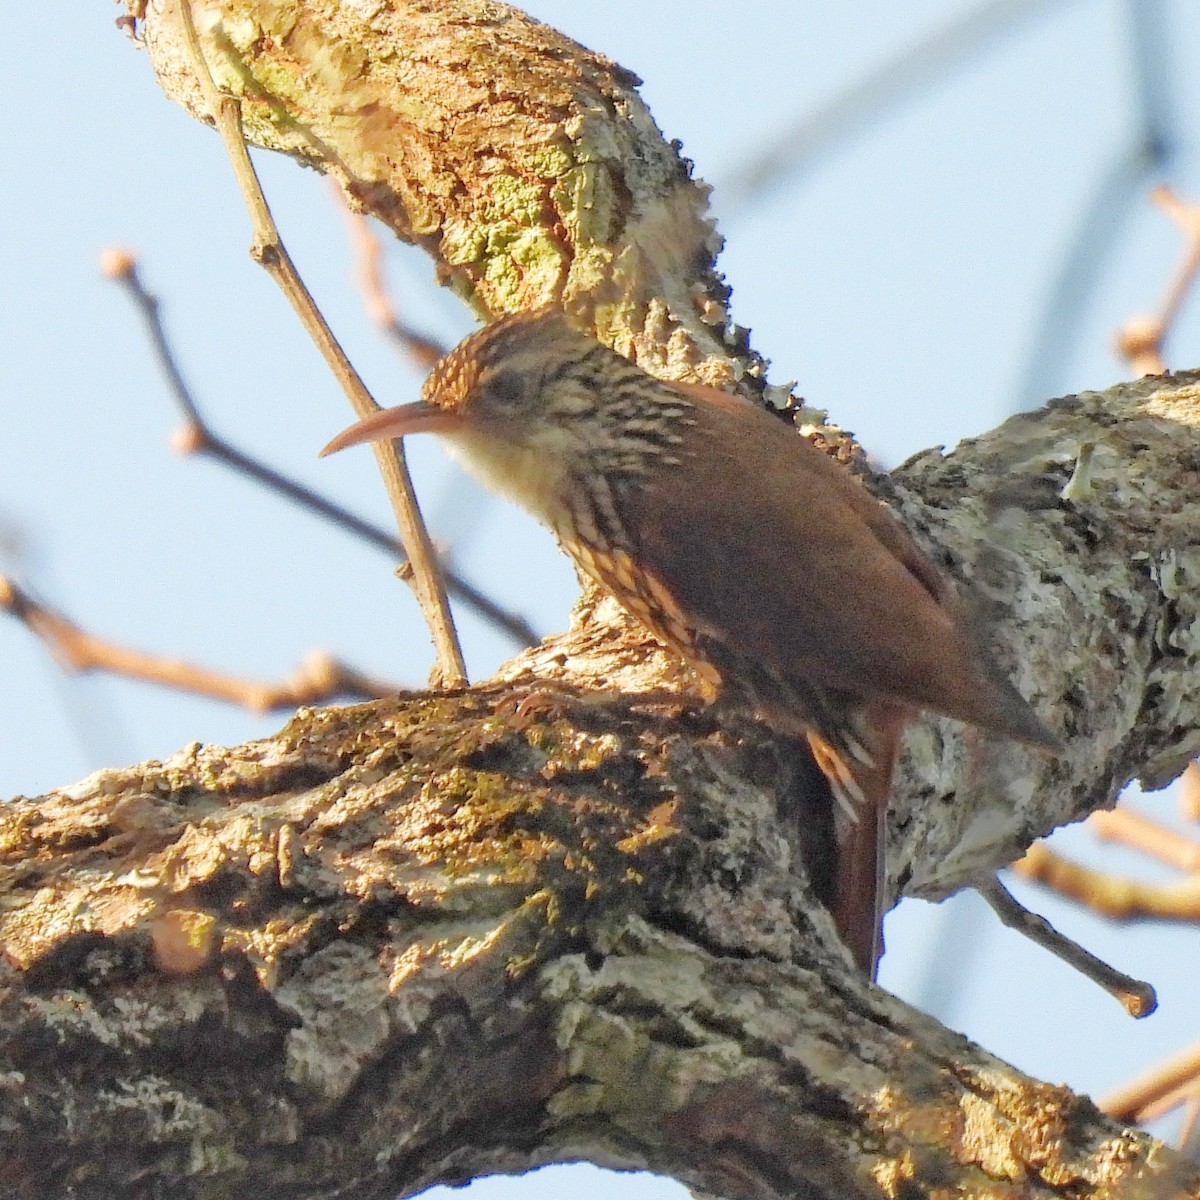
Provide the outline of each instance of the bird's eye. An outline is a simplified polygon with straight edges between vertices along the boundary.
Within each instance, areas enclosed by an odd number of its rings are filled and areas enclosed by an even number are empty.
[[[512,370],[500,370],[491,374],[486,381],[486,390],[490,399],[498,405],[508,407],[514,406],[520,402],[524,392],[523,380],[519,372]]]

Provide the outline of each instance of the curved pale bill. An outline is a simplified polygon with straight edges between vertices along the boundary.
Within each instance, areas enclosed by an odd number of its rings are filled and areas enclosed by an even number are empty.
[[[363,419],[344,430],[329,442],[319,453],[323,457],[351,446],[371,441],[390,440],[424,432],[446,432],[458,425],[460,419],[454,414],[422,400],[412,403],[382,410]]]

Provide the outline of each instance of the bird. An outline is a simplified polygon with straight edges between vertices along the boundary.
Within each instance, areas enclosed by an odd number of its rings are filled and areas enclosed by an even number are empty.
[[[465,338],[432,369],[416,402],[381,410],[341,432],[321,455],[365,442],[433,432],[483,485],[523,507],[551,530],[576,565],[694,670],[709,698],[731,700],[779,734],[805,739],[832,793],[837,844],[832,917],[858,968],[874,979],[882,949],[884,823],[902,729],[922,711],[937,713],[1044,750],[1059,749],[1059,741],[993,663],[949,582],[894,515],[854,475],[758,403],[709,385],[658,379],[574,325],[561,308],[551,306],[504,316]]]

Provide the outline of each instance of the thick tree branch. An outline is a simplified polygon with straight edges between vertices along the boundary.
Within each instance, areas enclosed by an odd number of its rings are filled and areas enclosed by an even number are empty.
[[[488,0],[452,0],[434,5],[407,0],[363,7],[330,0],[287,5],[268,0],[192,0],[197,23],[217,84],[241,99],[246,135],[255,144],[284,151],[326,172],[341,185],[350,203],[429,251],[442,278],[483,314],[498,314],[559,300],[604,339],[651,370],[727,385],[744,377],[761,389],[762,362],[745,348],[742,331],[727,330],[727,290],[713,265],[722,241],[706,211],[707,188],[690,178],[690,164],[661,135],[635,89],[637,77],[508,6]],[[168,5],[127,0],[131,12],[147,10],[140,28],[164,91],[209,120]]]
[[[278,738],[232,751],[191,749],[169,763],[100,774],[71,790],[5,808],[0,828],[6,991],[0,1014],[7,1166],[29,1194],[148,1195],[166,1178],[180,1194],[259,1188],[270,1194],[385,1196],[441,1181],[566,1157],[649,1166],[729,1197],[897,1195],[954,1179],[967,1195],[1189,1196],[1200,1176],[1161,1146],[1103,1120],[1088,1102],[1029,1080],[854,976],[809,888],[823,871],[821,810],[807,811],[803,756],[729,714],[654,703],[582,701],[570,685],[640,692],[671,680],[669,660],[601,604],[582,611],[573,631],[516,661],[492,689],[302,714]],[[908,464],[902,503],[914,526],[933,528],[964,575],[1001,608],[996,631],[1021,679],[1073,742],[1060,762],[1010,758],[1008,748],[965,744],[940,723],[919,726],[910,741],[890,856],[900,888],[936,895],[993,868],[1060,819],[1108,801],[1138,766],[1159,782],[1194,754],[1196,532],[1188,523],[1200,388],[1189,378],[1147,381],[1050,405],[956,451]],[[1059,445],[1101,442],[1086,502],[1054,499],[1073,464]],[[1001,767],[1010,785],[1003,796],[980,782]]]
[[[942,761],[961,774],[957,782],[941,774],[932,786],[913,777],[899,816],[906,835],[934,839],[925,852],[947,856],[928,878],[920,863],[906,858],[896,865],[906,890],[934,896],[976,852],[1015,860],[1033,831],[1043,831],[1113,803],[1123,785],[1135,777],[1149,790],[1163,786],[1182,772],[1200,747],[1200,696],[1195,673],[1200,663],[1200,516],[1193,503],[1200,481],[1200,374],[1146,379],[1109,390],[1054,400],[1042,411],[1014,417],[991,433],[962,444],[950,456],[932,452],[917,456],[893,477],[920,494],[920,503],[905,502],[903,511],[914,528],[928,530],[934,546],[994,632],[992,643],[1022,690],[1032,697],[1067,744],[1063,756],[1022,770],[1012,748],[997,751],[1010,759],[998,774],[988,766],[992,751],[961,749]],[[1083,446],[1091,447],[1087,480],[1075,480],[1071,501],[1060,496]],[[947,826],[946,799],[955,801]],[[928,737],[918,729],[914,749]]]
[[[662,702],[583,701],[577,689],[648,693],[687,680],[610,602],[586,598],[571,632],[517,659],[491,688],[303,713],[276,738],[233,750],[191,748],[167,763],[102,773],[74,788],[0,809],[0,1097],[6,1183],[17,1195],[396,1195],[432,1183],[568,1157],[651,1167],[726,1197],[1187,1197],[1200,1189],[1197,1169],[1062,1090],[1033,1082],[858,978],[820,905],[830,836],[802,754],[732,714]],[[251,135],[331,171],[358,203],[430,249],[448,280],[491,313],[556,297],[648,368],[725,383],[758,368],[726,321],[701,195],[618,69],[490,0],[348,4],[204,0],[196,15],[221,84],[241,94]],[[1070,745],[1053,761],[931,721],[912,730],[893,816],[888,863],[896,892],[937,897],[994,869],[1055,824],[1109,802],[1132,775],[1161,784],[1196,754],[1200,530],[1189,508],[1200,463],[1200,387],[1192,376],[1063,400],[946,455],[919,456],[890,482],[892,501],[964,586],[1015,679]],[[174,31],[151,3],[143,30],[167,90],[196,104]],[[1090,474],[1060,498],[1082,446],[1093,446]]]
[[[1030,1080],[855,976],[804,883],[805,832],[786,797],[802,794],[798,755],[717,721],[714,714],[557,700],[556,711],[515,730],[506,706],[524,692],[517,686],[303,714],[276,738],[231,751],[193,747],[166,763],[102,773],[66,792],[8,806],[0,816],[5,950],[0,1082],[7,1186],[18,1195],[132,1196],[225,1194],[390,1196],[442,1181],[564,1158],[649,1166],[719,1194],[742,1197],[899,1195],[956,1180],[963,1196],[1184,1196],[1200,1185],[1200,1173],[1146,1137],[1108,1122],[1086,1101]]]

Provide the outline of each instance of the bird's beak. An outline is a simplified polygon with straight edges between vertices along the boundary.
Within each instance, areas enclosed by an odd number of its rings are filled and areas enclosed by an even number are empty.
[[[364,442],[390,440],[413,434],[427,432],[441,433],[450,431],[460,424],[458,415],[424,401],[417,402],[382,410],[363,419],[344,430],[328,443],[320,452],[321,457]]]

